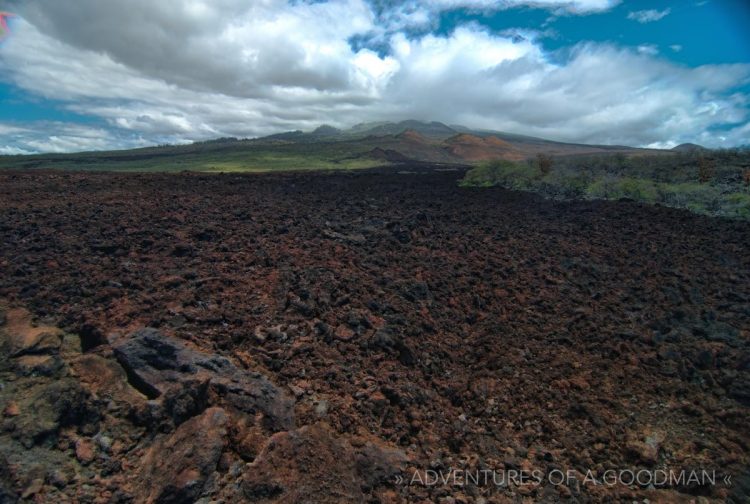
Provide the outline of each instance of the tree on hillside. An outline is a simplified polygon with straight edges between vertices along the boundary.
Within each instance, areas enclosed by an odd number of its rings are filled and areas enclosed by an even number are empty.
[[[716,172],[716,164],[715,160],[701,155],[697,158],[698,172],[698,178],[700,183],[704,184],[710,181],[714,176]]]
[[[543,177],[548,174],[552,171],[553,163],[553,158],[550,156],[545,154],[539,153],[537,156],[537,165]]]

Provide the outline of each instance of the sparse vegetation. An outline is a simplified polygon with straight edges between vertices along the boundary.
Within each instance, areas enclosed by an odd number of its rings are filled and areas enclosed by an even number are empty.
[[[526,163],[517,163],[505,160],[491,161],[469,171],[461,183],[465,186],[500,186],[512,189],[533,191],[553,199],[600,199],[615,200],[624,199],[685,209],[701,214],[734,218],[750,219],[750,170],[741,170],[750,159],[750,151],[735,149],[708,153],[684,153],[656,156],[635,156],[627,158],[621,155],[554,159],[554,172],[536,159]],[[695,167],[699,167],[696,181]]]

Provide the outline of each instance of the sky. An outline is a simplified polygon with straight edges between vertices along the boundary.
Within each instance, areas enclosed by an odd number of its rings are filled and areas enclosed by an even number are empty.
[[[686,141],[717,148],[750,144],[750,4],[747,0],[430,0],[75,0],[0,0],[0,18],[7,20],[8,30],[0,30],[0,155],[128,148],[159,144],[175,144],[228,136],[246,138],[328,124],[341,128],[368,121],[420,119],[536,136],[561,141],[670,148]]]

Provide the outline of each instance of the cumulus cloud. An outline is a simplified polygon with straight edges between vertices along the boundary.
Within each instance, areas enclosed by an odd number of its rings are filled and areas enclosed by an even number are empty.
[[[133,148],[150,145],[149,141],[137,135],[114,131],[108,128],[92,126],[82,124],[51,121],[39,121],[29,128],[21,128],[6,124],[0,123],[0,153],[5,155],[28,154],[40,152],[58,153],[95,150],[103,150],[115,147]]]
[[[360,0],[331,0],[326,2],[289,4],[281,0],[250,2],[242,0],[160,0],[131,0],[127,2],[108,0],[79,0],[73,3],[54,0],[35,0],[18,5],[23,17],[42,33],[64,44],[83,50],[92,50],[132,70],[184,88],[250,98],[271,98],[276,93],[289,88],[348,93],[358,94],[368,91],[368,67],[357,66],[347,38],[373,28],[373,15],[369,5]]]
[[[746,81],[750,73],[750,65],[705,66],[694,69],[683,68],[632,51],[605,45],[585,44],[577,46],[565,64],[555,64],[546,60],[539,47],[530,44],[509,53],[497,64],[476,69],[468,79],[460,61],[424,81],[420,74],[400,73],[395,97],[405,116],[426,116],[429,110],[441,120],[524,133],[567,141],[643,145],[666,139],[689,139],[718,124],[747,121],[747,97],[736,94],[725,97],[723,91],[733,88],[734,83]],[[410,45],[409,57],[422,60],[422,42]],[[419,94],[412,93],[421,81],[427,84]],[[716,145],[721,142],[708,138],[707,144]],[[728,135],[724,141],[739,140]],[[441,103],[439,110],[435,111],[435,102]]]
[[[126,4],[112,0],[80,0],[73,3],[54,0],[27,0],[16,5],[22,15],[14,35],[3,47],[0,70],[14,85],[78,114],[98,119],[97,127],[48,122],[0,125],[0,150],[61,151],[140,146],[151,143],[177,143],[226,136],[251,137],[292,129],[311,129],[324,122],[341,128],[361,121],[417,118],[534,135],[566,141],[647,145],[657,142],[699,141],[716,146],[738,144],[748,117],[748,96],[738,88],[750,78],[750,65],[712,65],[690,69],[656,58],[651,47],[628,49],[605,44],[582,44],[551,56],[531,34],[525,38],[490,31],[477,24],[465,24],[444,35],[396,30],[383,21],[385,9],[359,0],[308,2],[221,0],[132,0]],[[469,8],[506,8],[520,3],[584,14],[612,7],[617,1],[520,1],[492,2],[481,0],[438,0],[424,15],[429,19],[434,9]],[[349,44],[352,37],[366,37],[378,33],[382,45],[377,48]],[[722,135],[704,136],[718,127]],[[423,3],[414,2],[413,16]]]
[[[666,10],[660,11],[653,9],[646,10],[634,11],[629,12],[627,18],[638,22],[643,24],[657,21],[665,17],[671,13],[671,9],[667,8]]]

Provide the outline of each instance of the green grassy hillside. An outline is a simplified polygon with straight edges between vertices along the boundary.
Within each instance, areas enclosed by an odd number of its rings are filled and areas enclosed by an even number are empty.
[[[366,155],[367,147],[338,142],[309,144],[260,142],[249,140],[231,140],[230,139],[179,146],[164,146],[122,151],[110,151],[67,154],[49,154],[25,156],[0,156],[0,168],[27,169],[62,169],[116,171],[148,171],[177,172],[186,170],[204,172],[242,172],[317,169],[353,169],[371,167],[386,164],[382,159],[370,158]]]

